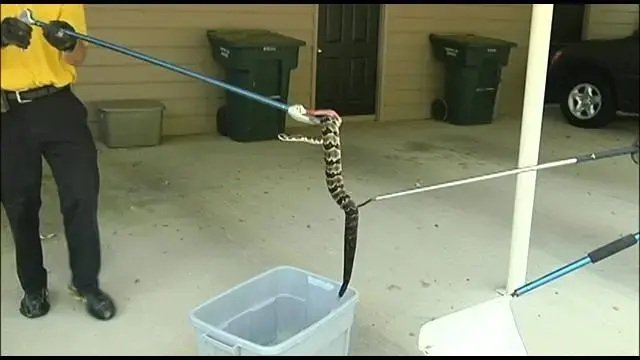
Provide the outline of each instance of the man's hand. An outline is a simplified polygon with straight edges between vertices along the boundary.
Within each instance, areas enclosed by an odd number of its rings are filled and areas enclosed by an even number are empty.
[[[1,32],[1,47],[3,48],[9,45],[13,45],[26,50],[30,45],[32,34],[32,30],[31,26],[14,17],[8,17],[2,20],[0,32]]]
[[[71,31],[75,32],[75,29],[68,23],[64,21],[55,20],[50,22],[47,26],[43,27],[43,33],[45,38],[52,46],[60,51],[64,52],[68,52],[74,50],[77,44],[77,39],[64,33],[62,29]]]

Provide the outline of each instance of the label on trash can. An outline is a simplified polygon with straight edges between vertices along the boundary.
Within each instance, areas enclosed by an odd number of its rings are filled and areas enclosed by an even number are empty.
[[[483,92],[492,91],[496,91],[496,88],[488,87],[484,88],[476,88],[476,92]]]
[[[453,48],[447,47],[444,48],[446,56],[458,57],[457,56],[458,50]]]
[[[272,47],[266,46],[261,49],[265,52],[272,52],[277,51],[277,48],[276,47]]]
[[[228,58],[230,54],[230,50],[223,47],[219,47],[220,51],[220,55],[226,58]]]
[[[493,48],[488,48],[486,49],[488,53],[496,53],[497,51],[497,49]]]

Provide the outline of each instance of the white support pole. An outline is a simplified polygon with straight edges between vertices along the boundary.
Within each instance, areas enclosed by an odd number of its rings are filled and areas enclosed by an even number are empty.
[[[544,104],[544,98],[553,12],[554,4],[533,4],[530,31],[529,45],[523,108],[518,161],[518,167],[523,167],[536,165],[538,161]],[[537,172],[533,171],[517,175],[509,265],[507,285],[507,294],[511,293],[518,287],[524,284],[526,280],[527,264],[533,211]]]

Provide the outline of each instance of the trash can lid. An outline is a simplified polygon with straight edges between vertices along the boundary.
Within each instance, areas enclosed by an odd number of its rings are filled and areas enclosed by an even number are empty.
[[[166,107],[163,103],[157,100],[149,99],[119,99],[117,100],[111,100],[101,101],[97,102],[96,107],[101,111],[109,112],[128,111],[126,112],[137,111],[162,110]]]
[[[466,47],[488,47],[507,46],[514,47],[518,44],[509,41],[472,34],[452,33],[450,34],[430,34],[430,38],[433,40],[441,40],[458,43],[459,44]]]
[[[260,29],[217,29],[213,30],[207,30],[207,36],[211,39],[215,39],[223,41],[235,47],[255,47],[272,46],[276,47],[281,46],[303,46],[307,44],[304,41],[266,30]]]

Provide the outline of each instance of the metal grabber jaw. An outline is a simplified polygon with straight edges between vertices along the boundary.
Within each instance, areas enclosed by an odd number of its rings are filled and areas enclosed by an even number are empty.
[[[19,14],[18,19],[23,22],[29,25],[37,25],[37,21],[33,16],[33,12],[29,9],[25,9]]]
[[[287,108],[287,114],[293,119],[299,122],[311,125],[317,125],[321,124],[321,120],[317,117],[313,116],[313,111],[309,111],[302,105],[293,105]]]
[[[341,125],[341,119],[339,115],[333,110],[306,109],[301,105],[292,105],[287,109],[287,113],[295,120],[304,123],[312,125],[319,125],[326,121],[329,118],[339,119]]]
[[[29,9],[25,9],[19,14],[18,19],[24,23],[29,25],[32,26],[38,26],[42,28],[45,28],[48,24],[45,22],[38,20],[33,16],[33,12]],[[67,31],[63,29],[60,29],[56,35],[58,36],[62,36]]]

